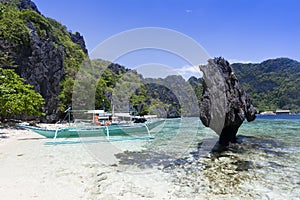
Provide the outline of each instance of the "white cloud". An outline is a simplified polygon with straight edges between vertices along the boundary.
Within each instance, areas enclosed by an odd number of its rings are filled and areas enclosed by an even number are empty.
[[[255,63],[255,62],[247,60],[243,60],[233,59],[228,59],[228,61],[230,64],[235,63],[241,63],[245,64],[250,63]]]
[[[164,78],[171,75],[181,75],[184,79],[188,80],[191,76],[194,76],[198,78],[202,77],[203,74],[202,73],[199,68],[199,66],[184,66],[180,68],[173,68],[166,65],[155,63],[151,63],[143,65],[142,65],[134,69],[140,74],[143,75],[144,78]]]
[[[152,63],[148,64],[142,65],[134,69],[140,74],[143,75],[144,78],[164,78],[170,75],[176,75],[177,72],[173,69],[165,65],[155,63]]]
[[[178,68],[174,70],[178,71],[176,72],[185,78],[186,80],[188,79],[192,76],[194,76],[198,78],[202,77],[203,73],[200,70],[199,66],[183,66],[182,68]]]

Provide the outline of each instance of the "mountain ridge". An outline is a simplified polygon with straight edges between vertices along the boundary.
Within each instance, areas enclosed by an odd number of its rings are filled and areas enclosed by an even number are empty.
[[[251,96],[254,102],[260,111],[274,110],[279,109],[288,109],[294,112],[300,112],[300,62],[289,58],[281,58],[269,59],[264,61],[260,63],[249,63],[245,64],[241,63],[235,63],[231,64],[234,70],[247,93]]]
[[[175,117],[192,115],[197,116],[197,106],[202,94],[202,80],[193,76],[186,81],[182,77],[172,76],[151,81],[144,79],[134,71],[118,64],[102,60],[89,60],[84,38],[79,32],[70,33],[66,27],[55,20],[42,15],[35,4],[29,0],[0,0],[0,67],[4,69],[13,69],[30,84],[34,86],[34,90],[43,96],[46,102],[43,112],[47,113],[43,121],[52,122],[57,121],[67,107],[72,106],[72,97],[73,87],[76,81],[76,75],[84,61],[93,66],[92,72],[94,80],[97,84],[96,101],[96,108],[111,109],[112,96],[118,81],[124,79],[126,85],[132,84],[132,95],[129,99],[132,104],[132,108],[140,111],[140,114],[155,113],[168,117]],[[266,60],[260,63],[232,63],[231,65],[244,88],[252,99],[254,104],[260,111],[282,109],[289,109],[295,112],[300,112],[299,88],[300,78],[300,65],[298,61],[287,58],[276,58]],[[131,73],[130,78],[123,76],[127,73]],[[144,86],[140,87],[137,81],[141,81]],[[99,70],[103,72],[102,77],[98,75]],[[185,98],[191,94],[193,98]]]

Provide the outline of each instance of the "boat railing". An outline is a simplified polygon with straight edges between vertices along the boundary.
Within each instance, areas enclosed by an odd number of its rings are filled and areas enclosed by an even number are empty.
[[[109,129],[107,125],[106,127],[106,132],[107,140],[110,140]]]
[[[59,128],[57,128],[55,132],[54,138],[52,139],[56,139],[58,134]]]
[[[143,125],[145,126],[149,137],[150,135],[151,137],[150,131],[147,125],[147,124],[144,123]]]
[[[55,131],[55,133],[53,139],[56,139],[59,133],[60,132],[65,130],[69,128],[65,127],[66,128],[57,127]],[[47,131],[47,128],[46,129]]]

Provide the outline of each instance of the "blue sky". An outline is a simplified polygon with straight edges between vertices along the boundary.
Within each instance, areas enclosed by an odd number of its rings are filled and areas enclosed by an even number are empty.
[[[300,61],[300,1],[294,0],[84,0],[53,0],[49,1],[41,0],[33,0],[44,15],[55,19],[65,25],[70,30],[79,32],[84,36],[88,49],[90,52],[100,43],[112,36],[126,30],[144,27],[159,27],[166,28],[178,31],[192,38],[200,44],[208,53],[211,57],[221,56],[232,62],[237,61],[243,61],[260,62],[270,58],[283,57],[288,57]],[[135,65],[126,60],[120,64]]]

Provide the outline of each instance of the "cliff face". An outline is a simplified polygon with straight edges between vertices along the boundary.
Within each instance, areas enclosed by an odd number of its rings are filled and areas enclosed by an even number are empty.
[[[35,4],[29,0],[21,0],[17,1],[11,0],[1,0],[0,28],[0,67],[5,68],[12,68],[30,84],[34,86],[35,91],[42,95],[46,103],[44,109],[46,116],[43,120],[49,122],[57,120],[59,111],[58,109],[60,102],[59,95],[62,88],[62,82],[71,75],[65,72],[67,68],[69,72],[73,68],[77,68],[87,52],[83,37],[78,33],[69,33],[64,26],[52,19],[46,18],[40,14]],[[74,56],[76,57],[75,62],[70,62]]]
[[[17,63],[19,67],[15,71],[22,77],[30,84],[34,86],[35,91],[41,94],[45,100],[45,111],[47,115],[46,117],[47,121],[52,121],[56,120],[57,107],[59,102],[58,96],[59,94],[59,88],[60,82],[65,72],[64,67],[64,58],[63,54],[64,48],[61,44],[57,49],[51,41],[46,41],[40,38],[36,33],[34,25],[28,22],[27,26],[30,30],[30,39],[29,49],[24,54],[20,54],[20,57]]]
[[[171,75],[162,79],[162,78],[157,79],[147,78],[143,81],[146,83],[147,95],[150,100],[152,107],[158,115],[163,117],[174,118],[183,116],[184,117],[197,116],[199,113],[198,95],[196,89],[198,90],[199,83],[198,82],[199,80],[194,77],[187,81],[181,76],[175,75]]]

